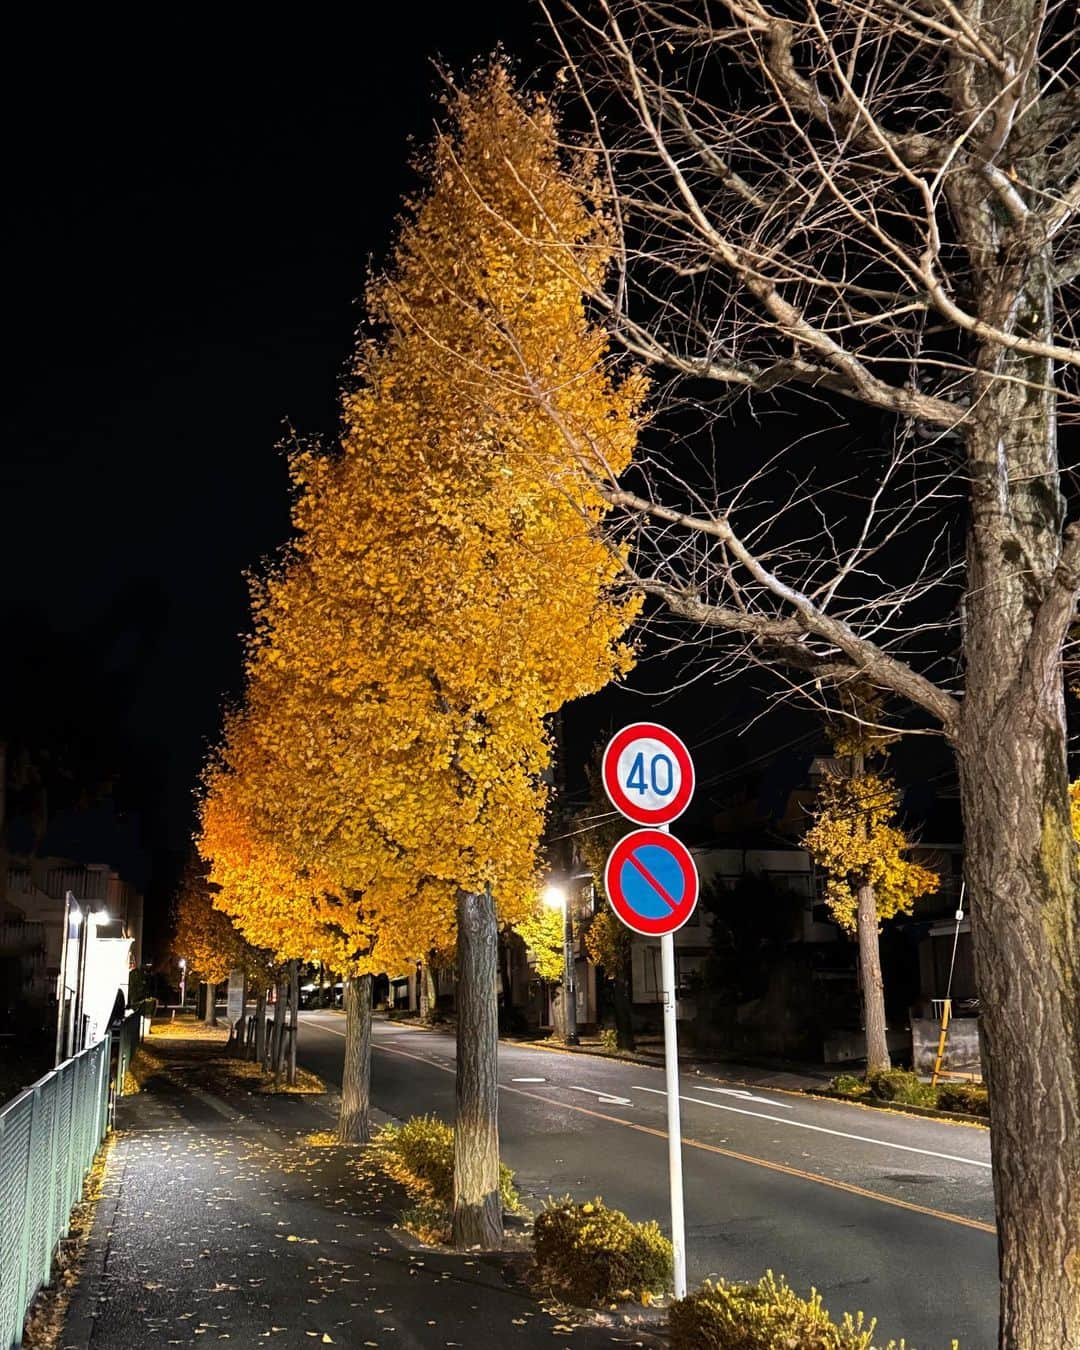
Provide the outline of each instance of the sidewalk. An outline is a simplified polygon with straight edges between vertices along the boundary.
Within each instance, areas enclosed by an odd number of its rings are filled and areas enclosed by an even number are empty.
[[[59,1344],[66,1350],[119,1350],[228,1341],[232,1347],[306,1347],[328,1345],[403,1350],[510,1350],[552,1345],[552,1338],[581,1350],[655,1344],[636,1328],[570,1326],[543,1310],[522,1280],[522,1257],[435,1252],[392,1230],[397,1213],[408,1204],[392,1182],[363,1171],[361,1148],[315,1147],[304,1137],[332,1126],[332,1107],[325,1099],[269,1096],[223,1089],[211,1066],[222,1048],[206,1042],[153,1040],[150,1045],[167,1066],[118,1107],[117,1132],[80,1284],[74,1293]]]

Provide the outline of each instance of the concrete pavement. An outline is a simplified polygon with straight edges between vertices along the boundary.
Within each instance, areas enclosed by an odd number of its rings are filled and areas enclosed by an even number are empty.
[[[925,1350],[948,1346],[955,1335],[965,1350],[981,1350],[996,1343],[997,1282],[988,1132],[980,1127],[933,1121],[741,1083],[684,1068],[681,1085],[690,1277],[756,1278],[768,1268],[784,1273],[801,1290],[816,1285],[833,1314],[861,1309],[879,1318],[882,1332]],[[522,1191],[536,1203],[549,1194],[601,1195],[636,1218],[667,1218],[663,1072],[647,1065],[505,1044],[500,1047],[500,1131],[505,1159],[516,1169]],[[399,1118],[427,1110],[453,1120],[453,1038],[445,1034],[380,1021],[376,1026],[373,1086],[375,1104]],[[302,1017],[300,1058],[331,1081],[339,1078],[344,1029],[341,1015],[324,1011]]]

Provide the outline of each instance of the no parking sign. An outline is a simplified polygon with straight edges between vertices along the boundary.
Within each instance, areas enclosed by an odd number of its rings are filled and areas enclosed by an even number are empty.
[[[699,879],[693,858],[684,844],[664,831],[643,828],[626,835],[610,853],[605,870],[605,890],[612,908],[621,921],[635,932],[648,937],[673,933],[691,918],[698,897]]]

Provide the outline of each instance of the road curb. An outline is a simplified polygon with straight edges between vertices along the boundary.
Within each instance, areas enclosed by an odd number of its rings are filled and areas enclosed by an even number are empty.
[[[115,1140],[106,1163],[106,1172],[90,1235],[88,1239],[77,1279],[65,1314],[61,1342],[62,1350],[87,1350],[92,1337],[101,1296],[100,1292],[111,1245],[112,1228],[121,1197],[127,1165],[126,1140]]]
[[[887,1111],[932,1120],[965,1125],[987,1130],[991,1127],[988,1118],[966,1113],[945,1111],[935,1108],[871,1097],[857,1098],[843,1094],[806,1088],[801,1090],[804,1096],[859,1106],[878,1111]]]

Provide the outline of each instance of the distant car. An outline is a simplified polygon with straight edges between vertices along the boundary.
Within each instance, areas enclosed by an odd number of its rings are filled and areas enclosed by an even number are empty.
[[[326,1006],[341,1007],[343,995],[343,984],[341,980],[332,986],[319,984],[312,982],[300,986],[300,1008],[318,1008]]]

